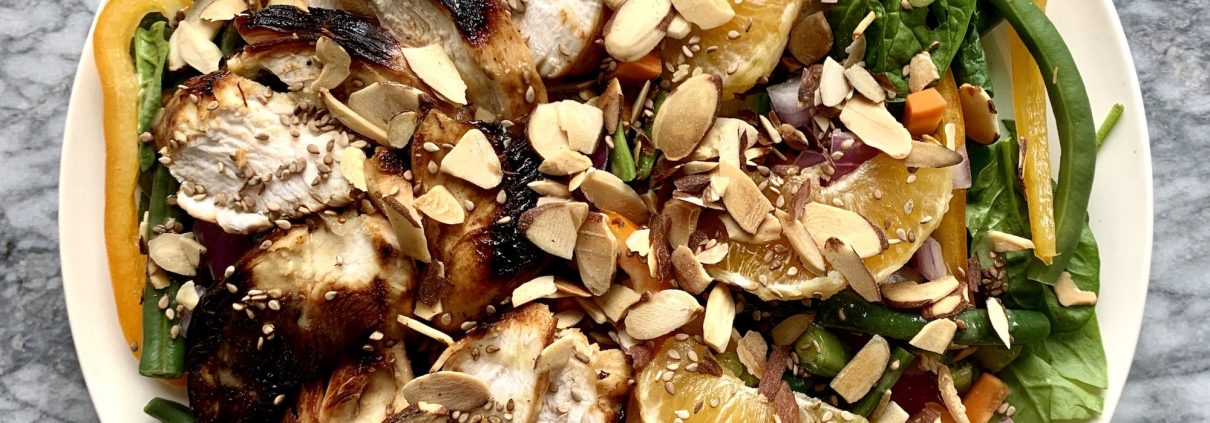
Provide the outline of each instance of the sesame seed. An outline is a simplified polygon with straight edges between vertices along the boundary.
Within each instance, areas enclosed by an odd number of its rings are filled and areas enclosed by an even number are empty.
[[[335,299],[337,295],[336,291],[327,291],[324,296],[326,300],[330,301]]]
[[[477,325],[477,323],[473,321],[466,321],[466,322],[461,323],[460,328],[465,331],[469,330],[473,328]]]
[[[680,360],[681,358],[680,354],[678,350],[673,349],[668,351],[667,355],[671,358],[675,360]]]
[[[169,308],[165,310],[165,314],[166,318],[170,321],[175,319],[176,315],[176,311],[171,308]]]
[[[672,382],[668,381],[667,380],[664,384],[664,386],[665,390],[671,395],[675,395],[676,391],[675,387]]]
[[[680,410],[676,410],[674,413],[678,418],[683,419],[687,419],[691,416],[688,410],[682,410],[684,409]]]
[[[279,311],[280,309],[280,303],[276,300],[270,300],[268,303],[268,308],[274,311]]]
[[[440,317],[440,323],[443,325],[447,326],[451,324],[452,324],[452,318],[453,318],[451,313],[443,313]]]
[[[383,339],[385,335],[381,332],[379,331],[375,331],[370,334],[369,339],[373,341],[378,341]]]
[[[536,94],[534,89],[533,86],[528,86],[525,95],[525,99],[527,103],[534,103]]]
[[[262,327],[262,333],[266,335],[269,335],[273,333],[275,329],[273,324],[264,324]]]
[[[173,325],[170,329],[170,335],[172,339],[176,339],[179,335],[180,334],[181,326],[179,325]]]
[[[507,195],[506,191],[502,190],[500,191],[499,191],[496,197],[496,202],[499,204],[504,204],[507,200]]]
[[[465,207],[467,211],[473,211],[475,207],[475,205],[471,200],[467,199],[468,200],[464,200],[464,207]]]
[[[427,169],[430,174],[436,174],[438,170],[438,166],[435,162],[430,160],[427,165]]]
[[[431,142],[425,142],[423,145],[424,150],[430,153],[436,152],[440,150],[440,147],[439,147],[435,144]]]
[[[496,345],[488,345],[485,349],[485,351],[489,354],[493,354],[499,351],[500,347]]]
[[[739,32],[734,30],[730,30],[727,34],[728,39],[733,40],[738,39],[740,36]]]
[[[832,204],[836,207],[844,207],[844,202],[839,198],[833,198],[832,200]]]

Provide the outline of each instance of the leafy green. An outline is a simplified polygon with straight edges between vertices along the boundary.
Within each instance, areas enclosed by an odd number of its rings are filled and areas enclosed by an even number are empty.
[[[234,24],[229,24],[223,27],[219,40],[219,47],[224,57],[229,56],[237,49],[246,44]]]
[[[1107,372],[1107,363],[1097,320],[1094,314],[1080,330],[1058,333],[1053,333],[1044,342],[1029,344],[1026,348],[1027,352],[1049,363],[1057,373],[1068,379],[1090,386],[1104,389],[1108,387]]]
[[[168,40],[171,30],[163,20],[157,20],[137,29],[133,42],[133,56],[136,70],[138,74],[140,87],[138,105],[138,129],[140,133],[147,132],[151,127],[156,115],[162,107],[162,96],[161,81],[169,48]],[[140,143],[139,154],[140,171],[147,172],[155,161],[155,152],[153,147],[146,143]]]
[[[976,0],[936,0],[929,7],[932,17],[938,22],[931,32],[933,38],[930,42],[936,41],[938,45],[931,53],[932,59],[940,74],[944,74],[953,60],[965,36],[974,9]]]
[[[874,22],[862,34],[867,37],[867,41],[881,39],[882,25],[881,21],[885,14],[882,4],[879,0],[841,0],[836,3],[827,15],[828,22],[833,31],[833,47],[832,56],[839,60],[847,56],[846,50],[854,41],[852,36],[853,32],[868,13],[873,11],[876,17]],[[868,44],[866,51],[867,69],[873,70],[869,65],[872,54],[877,54],[874,47]]]
[[[1081,290],[1099,293],[1099,283],[1100,267],[1099,250],[1091,229],[1086,223],[1074,256],[1068,265],[1067,271],[1071,276],[1074,283]],[[1095,306],[1091,305],[1077,306],[1064,306],[1059,303],[1053,287],[1046,286],[1044,290],[1046,307],[1042,310],[1047,314],[1054,332],[1068,332],[1078,330],[1085,326],[1095,315]]]
[[[994,94],[985,52],[982,47],[980,35],[972,22],[962,43],[959,48],[951,65],[955,76],[959,84],[968,84],[981,87],[992,97]]]
[[[1004,16],[995,5],[988,1],[984,0],[976,1],[976,5],[971,18],[973,24],[981,36],[985,35],[992,29],[1000,23],[1004,21]]]
[[[1099,415],[1103,409],[1104,399],[1063,377],[1056,368],[1040,357],[1027,352],[1023,354],[999,374],[1000,378],[1010,387],[1010,394],[1006,402],[1017,408],[1013,418],[1017,421],[1036,423],[1047,423],[1057,420],[1088,419]]]

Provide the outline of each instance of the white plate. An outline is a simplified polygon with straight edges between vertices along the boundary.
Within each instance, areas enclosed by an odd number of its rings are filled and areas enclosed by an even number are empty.
[[[1112,416],[1130,367],[1141,323],[1149,276],[1152,235],[1152,173],[1144,109],[1134,67],[1117,15],[1110,0],[1075,0],[1052,3],[1049,14],[1072,50],[1087,87],[1098,122],[1114,102],[1125,104],[1125,113],[1098,156],[1098,169],[1091,200],[1091,225],[1100,244],[1102,285],[1098,311],[1109,367],[1109,389],[1105,391],[1105,416]],[[123,338],[116,315],[103,238],[104,140],[102,134],[102,100],[92,49],[91,31],[77,70],[65,131],[60,178],[59,218],[64,288],[73,336],[85,381],[100,419],[106,422],[153,422],[141,409],[155,395],[184,401],[184,390],[139,376],[136,364]],[[1003,65],[1007,60],[1003,24],[986,43],[1000,90],[996,99],[1005,116],[1012,116]]]

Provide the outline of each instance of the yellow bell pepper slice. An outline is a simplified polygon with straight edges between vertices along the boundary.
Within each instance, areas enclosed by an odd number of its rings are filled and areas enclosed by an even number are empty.
[[[1024,138],[1026,143],[1023,183],[1024,184],[1035,256],[1048,265],[1056,254],[1056,228],[1050,164],[1047,122],[1047,100],[1043,77],[1032,55],[1016,33],[1010,29],[1010,47],[1012,88],[1017,135]],[[1044,11],[1047,0],[1033,0]]]
[[[943,258],[950,275],[963,275],[967,268],[968,258],[966,215],[966,189],[954,189],[949,206],[938,227],[932,235],[941,247]],[[952,72],[947,72],[935,88],[946,102],[946,107],[942,113],[941,122],[933,137],[948,145],[950,141],[946,133],[946,127],[953,124],[953,147],[957,149],[964,146],[966,137],[963,116],[957,88]]]

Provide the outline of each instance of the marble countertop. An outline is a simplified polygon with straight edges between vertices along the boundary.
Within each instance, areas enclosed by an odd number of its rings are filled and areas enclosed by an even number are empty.
[[[97,0],[0,0],[0,101],[0,127],[7,136],[0,137],[0,275],[0,381],[0,423],[33,422],[88,422],[97,421],[78,367],[63,302],[56,225],[59,154],[64,118],[77,61]],[[1206,0],[1115,0],[1139,72],[1148,117],[1155,174],[1155,250],[1146,316],[1131,373],[1114,420],[1121,422],[1169,422],[1210,421],[1210,341],[1210,325],[1204,324],[1210,312],[1210,216],[1210,166],[1198,164],[1210,156],[1210,72],[1210,26],[1196,24],[1210,9]]]

